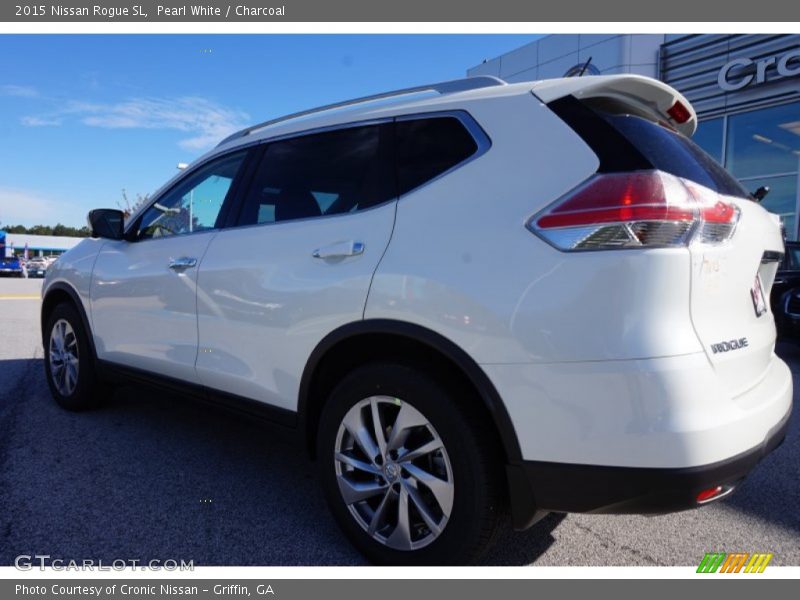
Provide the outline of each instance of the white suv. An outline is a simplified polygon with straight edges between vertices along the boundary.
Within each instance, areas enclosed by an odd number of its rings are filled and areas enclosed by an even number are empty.
[[[162,188],[125,226],[119,210],[90,212],[93,234],[47,270],[41,317],[48,383],[57,402],[70,410],[96,406],[116,380],[131,379],[168,386],[258,415],[299,433],[317,463],[332,513],[348,537],[371,561],[394,564],[459,563],[475,561],[508,511],[517,530],[527,528],[547,512],[658,513],[694,507],[725,497],[784,436],[792,402],[791,371],[774,353],[775,330],[767,296],[784,249],[779,222],[688,138],[697,126],[694,110],[676,90],[649,78],[622,74],[509,84],[491,77],[468,78],[326,106],[251,127],[225,140]]]

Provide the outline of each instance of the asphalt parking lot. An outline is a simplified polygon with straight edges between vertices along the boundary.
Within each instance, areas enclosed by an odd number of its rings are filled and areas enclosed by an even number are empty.
[[[145,388],[128,387],[118,390],[102,410],[75,415],[59,409],[51,399],[44,378],[38,319],[40,281],[0,279],[0,565],[11,565],[18,554],[45,554],[64,559],[193,560],[195,565],[356,565],[365,562],[346,542],[329,515],[315,477],[315,468],[296,447],[255,423]],[[728,500],[701,509],[660,517],[551,515],[525,533],[503,529],[495,547],[484,559],[489,565],[696,565],[707,551],[773,552],[773,565],[800,565],[800,434],[795,416],[785,443],[764,462]],[[779,352],[800,375],[800,348],[781,344]]]

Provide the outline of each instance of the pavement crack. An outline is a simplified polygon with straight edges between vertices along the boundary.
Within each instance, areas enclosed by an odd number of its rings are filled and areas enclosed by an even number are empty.
[[[658,560],[647,553],[622,543],[616,541],[609,537],[595,531],[588,526],[578,523],[574,523],[575,527],[588,534],[601,543],[604,547],[613,549],[626,551],[656,566],[667,566],[668,564]]]

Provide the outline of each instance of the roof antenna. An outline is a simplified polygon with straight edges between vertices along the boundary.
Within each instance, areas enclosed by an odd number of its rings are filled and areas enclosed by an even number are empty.
[[[768,194],[770,191],[770,186],[761,186],[757,189],[751,193],[751,195],[755,201],[760,203]]]
[[[584,75],[590,64],[592,60],[592,59],[591,55],[587,60],[586,62],[581,69],[577,76],[580,77]]]

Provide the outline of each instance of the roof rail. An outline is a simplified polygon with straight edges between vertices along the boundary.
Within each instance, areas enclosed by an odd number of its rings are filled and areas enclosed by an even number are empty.
[[[227,137],[219,143],[217,147],[250,134],[255,131],[278,123],[317,113],[367,102],[403,95],[428,91],[435,91],[443,95],[488,87],[506,85],[506,82],[499,78],[492,76],[484,75],[406,88],[334,103],[297,112],[260,123],[241,130]]]

